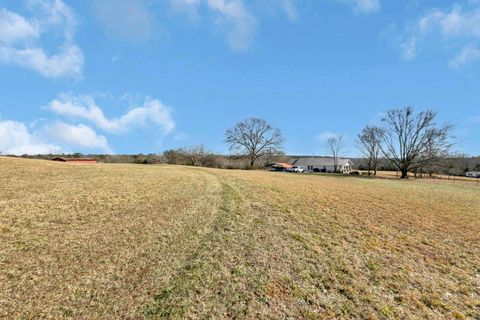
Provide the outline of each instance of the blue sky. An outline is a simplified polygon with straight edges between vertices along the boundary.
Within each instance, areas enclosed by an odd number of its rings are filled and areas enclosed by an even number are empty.
[[[326,154],[324,139],[333,134],[343,134],[347,142],[345,154],[359,155],[354,138],[364,125],[377,123],[385,110],[409,105],[419,110],[429,108],[439,111],[439,122],[451,122],[456,126],[454,151],[480,155],[480,0],[453,1],[319,0],[94,0],[87,1],[49,0],[0,0],[0,153],[28,153],[69,152],[156,153],[171,148],[204,144],[213,151],[227,153],[229,148],[223,143],[225,129],[244,118],[261,117],[282,130],[285,137],[285,152],[292,154]]]

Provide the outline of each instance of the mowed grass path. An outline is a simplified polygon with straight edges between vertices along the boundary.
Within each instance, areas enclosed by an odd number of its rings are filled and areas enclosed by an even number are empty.
[[[231,171],[173,166],[119,165],[75,165],[36,160],[0,158],[0,318],[157,319],[318,319],[347,318],[384,319],[480,319],[480,187],[422,182],[288,174],[253,171]]]

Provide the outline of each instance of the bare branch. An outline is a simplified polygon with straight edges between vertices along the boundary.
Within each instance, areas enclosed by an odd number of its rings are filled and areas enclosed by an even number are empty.
[[[343,135],[336,135],[327,139],[326,143],[328,148],[329,148],[333,157],[334,167],[334,172],[337,172],[339,160],[340,158],[340,153],[344,147],[343,140]]]
[[[408,171],[417,168],[431,164],[447,153],[450,146],[449,140],[451,131],[453,127],[449,124],[439,128],[435,121],[437,113],[430,110],[415,113],[412,107],[408,107],[401,109],[395,109],[387,111],[387,115],[382,120],[384,126],[381,130],[381,141],[380,148],[382,152],[402,173],[402,178],[408,178]]]
[[[272,150],[280,150],[283,142],[283,138],[280,130],[274,128],[263,119],[253,118],[249,118],[237,124],[233,127],[227,130],[225,134],[225,140],[229,145],[230,150],[241,154],[250,160],[251,167],[253,167],[256,160],[262,156],[267,152],[272,152]]]

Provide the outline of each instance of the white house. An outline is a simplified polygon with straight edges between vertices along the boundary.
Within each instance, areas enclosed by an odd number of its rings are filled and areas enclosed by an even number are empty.
[[[296,160],[291,163],[295,166],[300,166],[304,168],[305,172],[334,172],[334,159],[330,157],[306,157],[304,158],[300,158]],[[351,172],[353,166],[353,162],[349,159],[338,159],[337,168],[338,171],[347,174]]]
[[[479,178],[480,178],[480,172],[478,171],[474,171],[472,172],[468,172],[466,173],[466,177]]]

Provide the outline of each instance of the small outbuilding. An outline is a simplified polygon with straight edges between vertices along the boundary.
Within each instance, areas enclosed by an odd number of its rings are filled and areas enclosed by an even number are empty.
[[[287,171],[287,170],[292,168],[294,166],[288,163],[271,163],[267,165],[268,169],[269,167],[271,171]]]
[[[468,172],[466,173],[466,177],[479,178],[480,178],[480,171],[471,171],[473,172]]]
[[[307,157],[303,158],[299,158],[292,163],[294,166],[298,166],[303,168],[307,172],[334,172],[335,170],[334,159],[330,157]],[[348,175],[351,171],[353,166],[353,162],[349,159],[345,159],[341,158],[342,159],[338,159],[337,167],[337,171]]]
[[[70,163],[79,164],[94,164],[98,163],[98,160],[94,158],[69,158],[61,157],[57,157],[50,160],[55,161]]]

